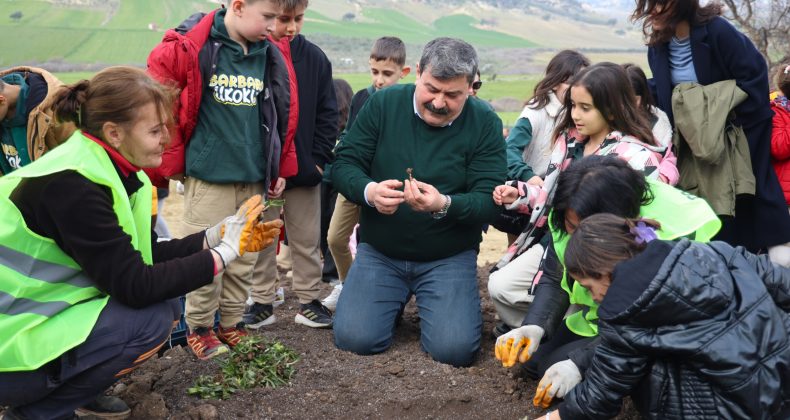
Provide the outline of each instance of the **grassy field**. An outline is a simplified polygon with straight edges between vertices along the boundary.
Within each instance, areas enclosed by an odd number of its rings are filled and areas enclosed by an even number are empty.
[[[532,47],[538,45],[525,39],[498,32],[479,29],[474,26],[478,21],[469,15],[457,15],[445,16],[438,19],[431,25],[425,25],[397,11],[385,9],[369,8],[364,11],[364,20],[359,22],[345,22],[332,19],[315,11],[308,10],[306,14],[307,22],[303,30],[305,34],[311,34],[324,33],[337,36],[374,39],[386,34],[396,35],[408,43],[423,43],[433,38],[440,36],[461,37],[466,41],[477,46],[520,47]]]
[[[105,8],[68,7],[56,6],[45,0],[26,0],[22,1],[0,0],[0,45],[0,68],[20,63],[59,61],[68,63],[133,64],[143,65],[148,53],[161,39],[165,29],[174,27],[193,12],[211,10],[213,3],[178,0],[124,0],[113,14]],[[528,47],[537,45],[517,36],[475,28],[476,19],[466,15],[454,15],[441,17],[431,24],[422,23],[396,10],[366,7],[360,21],[351,23],[329,17],[308,9],[304,31],[306,35],[322,33],[338,37],[371,40],[387,34],[397,35],[409,43],[424,43],[437,36],[458,36],[477,46]],[[23,16],[16,21],[9,17],[19,11]]]
[[[119,10],[108,20],[108,10],[71,7],[57,7],[46,1],[36,0],[0,1],[0,33],[4,34],[0,39],[0,67],[21,63],[59,61],[75,63],[143,64],[148,53],[162,38],[163,32],[149,30],[147,25],[152,24],[159,28],[173,27],[184,18],[197,10],[196,3],[179,0],[137,0],[121,2]],[[17,21],[11,20],[9,16],[16,12],[22,12],[22,18]],[[207,9],[212,6],[208,3],[204,3]]]

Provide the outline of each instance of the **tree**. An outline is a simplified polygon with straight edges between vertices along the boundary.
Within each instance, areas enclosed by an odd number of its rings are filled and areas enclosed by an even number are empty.
[[[773,76],[775,68],[784,63],[790,62],[790,0],[722,0],[726,7],[725,16],[737,23],[741,30],[749,37],[766,60],[771,76]]]
[[[17,11],[13,13],[8,16],[13,20],[17,22],[23,17],[23,13],[21,11]]]

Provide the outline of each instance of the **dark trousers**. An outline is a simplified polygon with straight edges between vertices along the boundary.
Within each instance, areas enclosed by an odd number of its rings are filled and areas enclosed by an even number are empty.
[[[337,193],[329,183],[322,182],[321,187],[321,215],[320,219],[321,228],[320,233],[321,237],[320,242],[320,247],[323,258],[322,281],[329,282],[338,279],[338,272],[329,248],[327,239],[329,226],[335,205]]]
[[[118,377],[130,371],[155,354],[167,340],[172,329],[174,320],[179,320],[181,309],[178,299],[162,302],[140,309],[135,309],[125,306],[111,297],[85,342],[68,351],[58,358],[34,371],[0,373],[0,405],[7,405],[13,408],[15,414],[27,419],[54,419],[71,418],[74,410],[92,401],[116,381]]]
[[[569,359],[570,353],[585,346],[595,339],[595,337],[586,337],[577,335],[568,329],[566,324],[563,320],[558,327],[552,338],[546,342],[540,344],[537,350],[529,361],[524,365],[524,371],[529,378],[539,380],[543,377],[547,369],[557,362]]]
[[[736,198],[735,217],[721,216],[723,227],[713,239],[724,241],[733,246],[743,246],[751,252],[755,253],[767,250],[769,247],[790,242],[790,216],[787,211],[787,205],[777,177],[771,164],[770,153],[772,121],[768,119],[743,127],[749,143],[752,167],[755,176],[756,188],[754,196],[740,196]]]

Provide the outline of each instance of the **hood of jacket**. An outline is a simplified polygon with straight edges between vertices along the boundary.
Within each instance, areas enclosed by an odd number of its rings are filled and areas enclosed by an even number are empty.
[[[637,324],[646,327],[658,327],[664,325],[693,324],[698,321],[707,321],[726,311],[734,302],[734,277],[727,264],[712,248],[704,244],[682,239],[676,243],[657,241],[652,242],[644,252],[616,267],[612,276],[612,284],[599,309],[599,316],[612,324],[624,323]],[[656,268],[657,256],[667,255]],[[651,277],[650,267],[655,270]],[[624,299],[627,295],[633,299]]]

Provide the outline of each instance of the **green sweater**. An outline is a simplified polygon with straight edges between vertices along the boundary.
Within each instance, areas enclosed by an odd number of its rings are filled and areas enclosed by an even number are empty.
[[[429,261],[448,257],[467,250],[478,248],[483,225],[494,220],[499,210],[492,200],[493,189],[506,180],[506,162],[501,120],[483,101],[468,99],[460,116],[447,127],[432,127],[423,122],[414,112],[414,84],[404,84],[387,88],[370,97],[338,149],[333,171],[333,182],[338,191],[350,200],[362,206],[360,218],[360,240],[392,258],[416,261]],[[392,179],[403,180],[407,178],[406,168],[413,168],[414,179],[433,185],[440,193],[452,196],[452,203],[446,217],[436,220],[428,213],[415,212],[404,202],[393,215],[384,215],[365,203],[364,190],[368,182]]]

